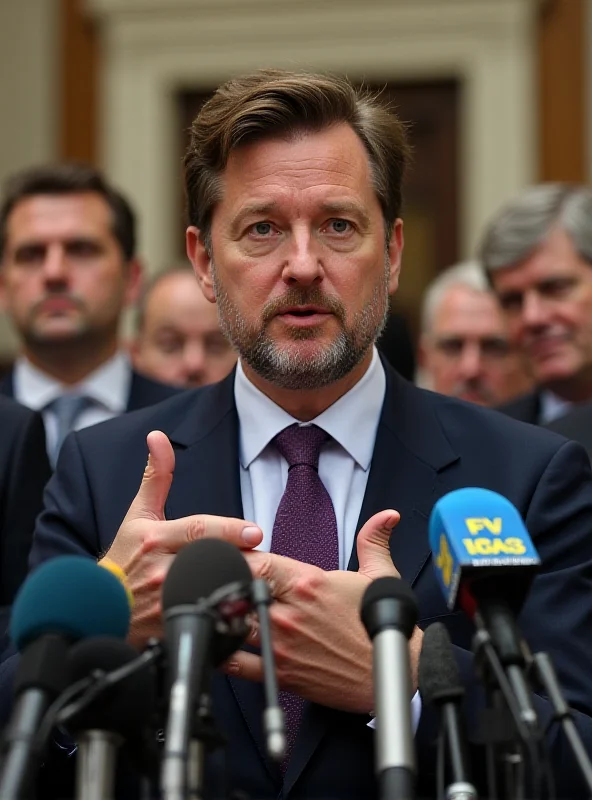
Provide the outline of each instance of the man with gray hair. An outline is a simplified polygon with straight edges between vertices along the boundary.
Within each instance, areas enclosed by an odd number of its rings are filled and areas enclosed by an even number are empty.
[[[573,405],[592,400],[592,191],[586,187],[563,184],[542,184],[530,188],[500,211],[490,224],[481,246],[481,259],[507,318],[510,336],[528,358],[537,389],[501,409],[513,417],[536,424],[548,424],[565,415]]]
[[[532,385],[524,359],[509,342],[505,320],[480,264],[473,261],[455,265],[442,272],[428,287],[423,298],[419,360],[422,370],[421,381],[435,391],[486,406],[496,406],[526,392]]]

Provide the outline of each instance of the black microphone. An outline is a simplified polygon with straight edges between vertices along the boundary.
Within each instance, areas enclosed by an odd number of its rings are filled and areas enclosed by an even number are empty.
[[[414,739],[411,716],[412,688],[408,644],[418,616],[417,606],[412,590],[403,580],[392,577],[384,577],[376,580],[369,585],[364,594],[361,607],[361,619],[374,646],[373,651],[374,685],[376,721],[376,770],[379,783],[380,799],[385,800],[413,800],[415,793],[415,779],[416,771]]]
[[[123,746],[135,763],[145,762],[143,748],[148,746],[148,732],[156,727],[156,677],[152,664],[145,663],[115,682],[97,680],[98,692],[93,691],[92,685],[87,694],[93,698],[85,703],[85,694],[77,703],[73,703],[64,725],[78,743],[76,785],[77,800],[102,800],[113,797],[117,752]],[[139,653],[127,642],[109,637],[95,637],[78,643],[71,648],[67,665],[68,683],[69,687],[94,674],[110,677],[123,667],[139,661]]]
[[[446,790],[446,800],[476,800],[477,792],[471,780],[466,736],[461,716],[461,706],[464,692],[457,663],[452,650],[451,641],[446,627],[441,623],[434,623],[425,630],[419,662],[418,678],[419,690],[424,704],[435,706],[440,710],[444,739],[448,747],[450,768],[452,779]]]
[[[238,548],[222,540],[202,539],[192,543],[178,553],[163,584],[163,601],[165,638],[168,660],[168,683],[170,687],[170,699],[161,772],[161,787],[165,800],[185,800],[190,791],[199,797],[199,783],[202,773],[203,748],[197,736],[191,744],[194,721],[199,704],[208,703],[210,669],[220,664],[241,646],[248,633],[245,617],[250,609],[250,589],[252,577],[248,564]]]
[[[10,722],[3,736],[3,756],[0,777],[0,797],[4,800],[18,800],[30,797],[30,788],[42,745],[38,736],[41,721],[50,705],[65,688],[65,666],[69,647],[77,640],[97,635],[126,636],[130,618],[129,602],[124,587],[111,573],[101,568],[91,559],[79,556],[63,556],[47,562],[32,572],[19,591],[12,609],[10,635],[22,655],[16,673],[14,692],[16,701]]]

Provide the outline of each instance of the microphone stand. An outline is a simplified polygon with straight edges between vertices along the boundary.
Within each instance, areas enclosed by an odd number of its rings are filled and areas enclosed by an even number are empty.
[[[529,740],[529,733],[510,685],[489,634],[485,629],[478,629],[473,640],[473,649],[481,667],[481,676],[485,686],[487,701],[487,709],[484,720],[488,793],[491,800],[522,800],[524,796],[524,754],[521,744]],[[513,728],[518,734],[518,742],[512,733],[508,721],[513,722]],[[500,783],[503,783],[503,794],[500,796]]]
[[[76,779],[76,800],[113,800],[114,792],[116,757],[117,750],[123,741],[121,737],[111,732],[100,730],[88,730],[81,735],[78,742],[77,772]]]
[[[572,712],[563,695],[554,666],[548,653],[542,652],[534,654],[532,661],[532,668],[540,686],[551,703],[554,712],[553,721],[559,721],[588,790],[589,794],[592,798],[592,764],[572,717]]]

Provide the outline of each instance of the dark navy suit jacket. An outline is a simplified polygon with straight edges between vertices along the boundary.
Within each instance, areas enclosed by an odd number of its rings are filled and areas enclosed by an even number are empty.
[[[41,415],[6,398],[0,396],[0,607],[10,606],[16,592],[27,574],[27,564],[32,541],[36,517],[42,509],[43,490],[51,474],[45,443],[45,431]],[[6,613],[0,615],[0,632],[4,630]]]
[[[471,718],[481,701],[470,654],[472,626],[462,615],[448,612],[435,579],[428,538],[428,516],[438,497],[463,486],[485,487],[507,496],[523,515],[544,564],[520,616],[521,629],[533,649],[551,652],[568,700],[578,711],[577,723],[592,752],[592,534],[592,480],[588,458],[581,447],[549,432],[524,425],[497,413],[415,388],[386,366],[387,390],[358,528],[374,513],[389,507],[397,508],[402,516],[390,539],[393,560],[404,578],[411,583],[419,603],[421,627],[437,619],[448,625],[468,692],[466,707]],[[158,405],[70,435],[65,442],[57,471],[46,490],[46,508],[39,521],[32,556],[33,565],[62,553],[84,553],[95,557],[109,546],[140,484],[147,457],[146,434],[156,428],[168,434],[176,453],[175,475],[166,507],[167,519],[200,513],[242,517],[238,454],[238,423],[231,376],[219,384],[186,392]],[[373,731],[366,726],[369,718],[308,704],[283,787],[280,772],[265,755],[261,718],[263,706],[261,686],[219,674],[213,681],[214,713],[230,745],[207,761],[206,798],[222,798],[223,774],[234,788],[244,790],[254,800],[283,797],[298,800],[369,800],[378,796],[373,773]],[[431,787],[435,765],[433,746],[434,720],[426,709],[417,733],[421,796],[435,796]],[[560,777],[558,797],[586,797],[561,738],[552,734],[549,745]],[[0,703],[7,714],[10,677],[15,665],[12,657],[0,668]],[[543,719],[549,719],[549,706],[543,698],[537,700]],[[355,551],[348,567],[357,568]]]

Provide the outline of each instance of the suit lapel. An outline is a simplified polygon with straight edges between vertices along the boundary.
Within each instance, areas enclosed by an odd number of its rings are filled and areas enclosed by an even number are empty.
[[[440,471],[459,458],[446,438],[432,406],[421,392],[401,378],[383,361],[387,378],[387,387],[366,489],[357,527],[357,532],[373,514],[388,508],[394,508],[400,512],[401,518],[391,537],[391,552],[394,563],[404,579],[413,586],[431,555],[428,537],[428,518],[434,502],[448,490]],[[331,711],[312,704],[306,704],[293,755],[285,776],[284,791],[286,796],[298,778],[326,733],[331,719]],[[355,542],[348,568],[357,571],[358,565]],[[365,720],[360,718],[360,725],[364,726]]]

